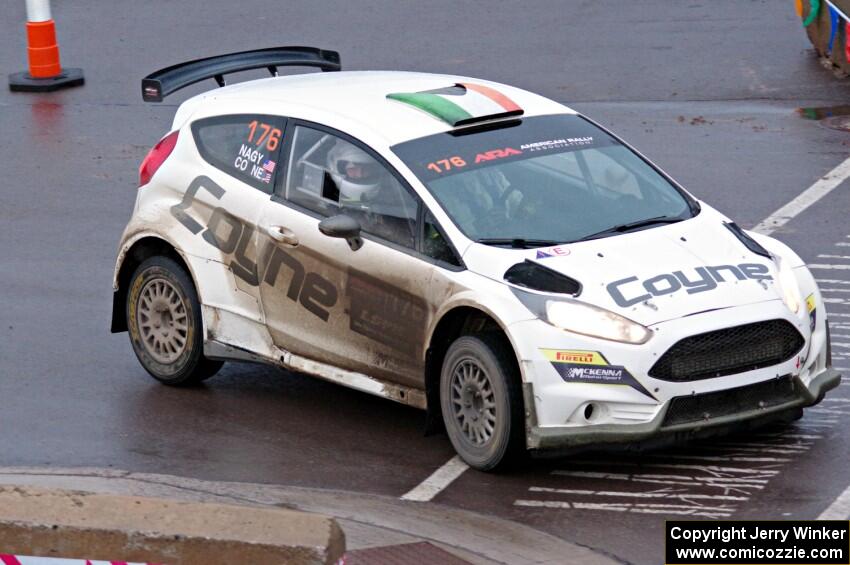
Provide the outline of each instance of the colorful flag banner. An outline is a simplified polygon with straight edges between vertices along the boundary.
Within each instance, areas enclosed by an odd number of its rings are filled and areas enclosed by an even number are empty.
[[[827,5],[830,10],[830,14],[832,17],[833,12],[839,16],[843,20],[850,22],[850,16],[844,12],[829,0],[825,0]],[[820,1],[816,0],[814,1]]]
[[[809,26],[817,17],[819,12],[820,6],[820,0],[810,0],[810,9],[809,13],[807,17],[802,24],[805,26]]]
[[[828,52],[831,53],[833,52],[834,41],[838,31],[839,27],[840,19],[839,13],[830,3],[829,7],[830,23],[830,36],[828,46]]]
[[[828,46],[829,54],[833,53],[834,42],[837,35],[842,19],[845,23],[845,35],[844,39],[845,49],[845,56],[848,62],[850,62],[850,47],[848,39],[850,36],[850,17],[829,0],[825,0],[829,11],[830,19],[830,36]]]

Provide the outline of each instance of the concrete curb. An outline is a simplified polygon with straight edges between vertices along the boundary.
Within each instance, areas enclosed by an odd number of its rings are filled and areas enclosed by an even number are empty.
[[[130,561],[179,565],[201,563],[296,563],[301,564],[334,563],[343,555],[345,548],[344,535],[334,518],[279,508],[242,506],[81,492],[30,487],[0,486],[0,548],[3,553],[47,557]]]
[[[349,550],[423,540],[434,544],[478,565],[498,563],[527,564],[582,563],[589,565],[614,565],[622,562],[589,548],[569,542],[527,526],[510,521],[431,503],[402,501],[391,497],[331,490],[231,482],[206,481],[173,476],[102,469],[18,468],[0,468],[0,484],[33,485],[43,487],[71,488],[96,492],[160,497],[175,499],[283,507],[334,516],[346,534],[346,545]]]

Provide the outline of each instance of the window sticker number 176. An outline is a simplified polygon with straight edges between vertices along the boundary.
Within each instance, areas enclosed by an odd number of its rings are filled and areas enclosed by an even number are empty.
[[[427,164],[425,168],[437,173],[442,173],[454,168],[461,168],[466,166],[466,162],[461,156],[453,156],[448,158],[438,160]]]
[[[249,134],[248,141],[255,144],[258,147],[264,146],[267,150],[272,151],[276,150],[280,141],[282,133],[280,129],[268,124],[255,120],[249,123]],[[256,140],[255,137],[259,134]]]

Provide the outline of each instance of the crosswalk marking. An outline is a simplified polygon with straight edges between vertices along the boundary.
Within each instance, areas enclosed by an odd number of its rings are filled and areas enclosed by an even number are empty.
[[[460,476],[469,467],[460,458],[456,455],[422,482],[402,496],[401,499],[411,501],[426,502],[431,500],[440,492]]]
[[[514,506],[536,507],[562,509],[579,509],[651,514],[661,514],[682,515],[715,518],[730,517],[736,508],[729,506],[714,506],[671,504],[612,503],[597,503],[542,500],[521,500],[514,501]]]
[[[684,500],[711,500],[734,501],[743,501],[748,499],[748,497],[724,495],[712,495],[688,493],[677,492],[671,488],[659,489],[654,491],[644,492],[612,491],[598,491],[578,489],[568,489],[532,486],[528,490],[532,492],[559,494],[588,495],[630,498],[642,498],[647,499],[654,498]]]
[[[767,235],[782,227],[789,221],[794,218],[824,197],[850,177],[850,158],[848,158],[831,171],[819,179],[807,189],[785,205],[778,209],[763,221],[753,228],[755,232]]]
[[[850,270],[850,264],[810,264],[806,266],[810,269],[821,270]]]

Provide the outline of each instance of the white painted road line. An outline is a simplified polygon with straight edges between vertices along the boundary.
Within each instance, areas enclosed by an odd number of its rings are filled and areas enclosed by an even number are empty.
[[[718,456],[708,456],[686,455],[679,454],[661,455],[648,454],[647,457],[657,458],[674,459],[702,461],[735,461],[757,463],[786,463],[791,461],[791,459],[785,458],[761,457]]]
[[[639,474],[631,474],[558,471],[553,471],[553,474],[578,478],[604,480],[617,480],[632,483],[658,484],[670,486],[675,485],[700,488],[714,488],[726,491],[736,491],[745,494],[750,494],[747,489],[763,490],[771,477],[767,475],[756,475],[763,478],[709,477],[687,475]]]
[[[750,468],[730,467],[709,465],[683,464],[664,462],[655,463],[642,461],[640,463],[628,461],[607,461],[603,464],[607,466],[632,467],[647,467],[668,468],[683,469],[699,471],[711,474],[715,476],[728,476],[732,473],[741,473],[750,474],[755,473],[775,475],[781,471],[762,467]],[[599,465],[599,461],[587,461],[575,460],[574,464]],[[820,438],[824,436],[816,436]]]
[[[455,456],[433,473],[421,483],[401,497],[402,500],[426,502],[431,500],[440,492],[460,476],[463,472],[469,468],[467,464],[462,461],[459,456]]]
[[[818,516],[817,520],[845,520],[850,519],[850,486],[848,486],[843,493],[841,493],[835,501]]]
[[[819,285],[826,284],[837,284],[850,285],[850,281],[846,280],[832,279],[815,279],[818,284],[819,282]]]
[[[807,209],[832,191],[850,176],[850,158],[848,158],[791,201],[777,210],[755,227],[753,231],[766,235],[770,234],[782,227],[789,221]]]
[[[711,500],[734,501],[745,501],[750,499],[748,497],[723,495],[714,495],[682,493],[677,492],[670,488],[647,492],[609,491],[598,491],[579,489],[566,489],[532,486],[527,489],[531,492],[561,494],[568,494],[590,496],[617,497],[632,498],[654,498],[673,499],[686,501],[691,500]]]
[[[850,259],[850,256],[842,255],[820,254],[816,257],[820,258],[835,259],[846,260]]]
[[[701,447],[702,450],[713,451],[720,451],[726,454],[744,455],[750,453],[767,453],[785,455],[798,453],[802,450],[808,450],[810,446],[794,446],[776,445],[765,447],[742,447],[730,445],[724,445],[718,444],[713,446],[707,445]]]
[[[736,508],[725,506],[716,507],[699,505],[663,504],[617,503],[599,503],[577,502],[545,500],[516,500],[513,505],[517,506],[556,509],[573,509],[602,510],[618,512],[644,513],[653,514],[674,514],[717,518],[717,517],[730,517]]]
[[[850,270],[850,264],[810,264],[806,266],[810,269],[825,270]]]

